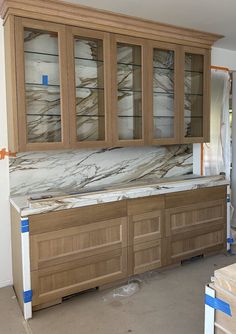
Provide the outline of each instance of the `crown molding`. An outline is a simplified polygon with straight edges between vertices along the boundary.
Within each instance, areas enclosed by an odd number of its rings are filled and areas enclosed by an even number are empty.
[[[0,0],[0,14],[5,22],[9,15],[38,19],[53,22],[83,27],[93,29],[150,39],[163,41],[192,46],[196,46],[206,48],[210,48],[214,42],[223,37],[222,35],[210,33],[159,23],[153,21],[107,11],[95,9],[90,7],[64,2],[60,0]]]

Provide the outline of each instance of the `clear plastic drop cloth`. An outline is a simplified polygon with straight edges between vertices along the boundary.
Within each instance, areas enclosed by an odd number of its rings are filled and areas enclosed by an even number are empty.
[[[218,175],[221,173],[225,173],[226,178],[230,181],[230,165],[231,161],[230,138],[230,130],[229,107],[229,97],[231,84],[229,72],[216,69],[211,69],[211,105],[210,128],[210,142],[204,144],[203,153],[204,153],[203,166],[203,171],[204,175]]]

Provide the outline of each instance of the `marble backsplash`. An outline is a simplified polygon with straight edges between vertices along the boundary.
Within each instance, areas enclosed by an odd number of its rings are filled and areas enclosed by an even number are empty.
[[[154,178],[170,177],[188,174],[192,173],[192,145],[177,145],[173,146],[166,146],[121,148],[88,150],[74,150],[58,151],[36,152],[18,153],[16,158],[10,160],[10,180],[11,196],[30,194],[35,193],[56,192],[60,191],[70,193],[75,192],[79,189],[87,187],[97,187],[119,183],[130,182],[138,180],[150,180]]]

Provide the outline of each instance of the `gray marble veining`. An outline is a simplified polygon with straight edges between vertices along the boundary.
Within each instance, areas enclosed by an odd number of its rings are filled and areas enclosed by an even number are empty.
[[[177,145],[175,146],[123,148],[88,150],[77,150],[18,153],[16,159],[10,159],[10,179],[11,195],[17,195],[30,194],[38,192],[56,191],[62,191],[70,193],[86,187],[108,185],[125,182],[127,183],[137,180],[149,180],[155,178],[169,177],[192,173],[192,145]]]

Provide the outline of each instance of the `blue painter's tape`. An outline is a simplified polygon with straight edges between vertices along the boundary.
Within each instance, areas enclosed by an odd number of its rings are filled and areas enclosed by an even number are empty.
[[[228,203],[232,201],[231,200],[229,193],[227,196],[227,201]]]
[[[25,220],[21,220],[21,232],[24,233],[29,232],[29,220],[27,219],[23,219]]]
[[[32,301],[32,290],[27,290],[29,291],[24,291],[23,293],[23,297],[24,303],[27,303]]]
[[[48,75],[42,75],[42,84],[46,86],[48,86]]]
[[[226,314],[231,317],[232,317],[231,309],[229,304],[220,299],[212,297],[206,294],[205,295],[205,304],[209,306]]]
[[[234,239],[232,238],[227,238],[227,243],[232,244],[234,243]]]

